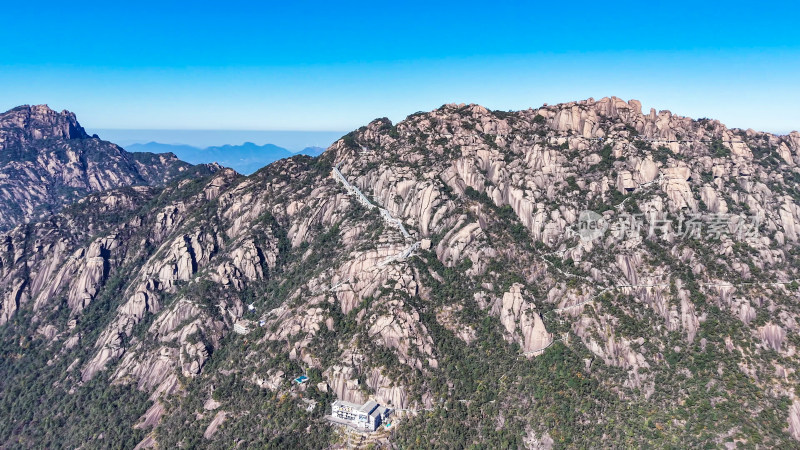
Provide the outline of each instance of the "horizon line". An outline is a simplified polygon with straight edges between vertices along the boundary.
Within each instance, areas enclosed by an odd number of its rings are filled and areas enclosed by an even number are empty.
[[[101,131],[226,131],[249,132],[309,132],[332,133],[337,133],[342,132],[347,133],[351,131],[343,130],[333,130],[329,129],[325,130],[309,129],[263,129],[217,128],[128,128],[106,127],[88,127],[84,126],[85,129],[89,129]],[[358,126],[352,129],[360,128]]]

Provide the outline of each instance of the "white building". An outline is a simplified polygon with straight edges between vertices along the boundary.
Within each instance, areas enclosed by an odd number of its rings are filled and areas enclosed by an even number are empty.
[[[235,323],[233,328],[236,333],[241,335],[245,335],[249,333],[250,331],[250,327],[251,323],[248,321],[244,320],[240,320]]]
[[[348,422],[348,425],[360,430],[374,431],[388,418],[392,411],[391,409],[381,406],[376,402],[372,400],[360,405],[341,400],[337,400],[332,405],[332,416],[340,420]]]

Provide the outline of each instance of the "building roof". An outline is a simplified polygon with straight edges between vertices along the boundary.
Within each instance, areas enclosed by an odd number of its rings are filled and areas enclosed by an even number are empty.
[[[333,405],[350,407],[351,408],[355,410],[359,410],[360,409],[362,405],[354,404],[354,403],[342,400],[337,400],[333,402]]]
[[[351,408],[355,411],[361,412],[373,416],[384,414],[387,408],[380,406],[375,400],[370,400],[363,404],[364,405],[354,404],[354,403],[342,400],[337,400],[333,402],[333,406],[342,406]]]
[[[363,405],[359,408],[359,410],[368,414],[374,411],[379,405],[378,403],[373,400],[369,400]]]

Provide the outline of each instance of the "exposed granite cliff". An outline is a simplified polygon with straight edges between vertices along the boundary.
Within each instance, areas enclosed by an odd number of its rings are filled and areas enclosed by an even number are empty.
[[[68,111],[56,112],[44,105],[17,107],[0,115],[0,231],[52,214],[92,192],[98,192],[123,186],[144,185],[162,185],[179,176],[210,174],[215,169],[211,166],[194,166],[180,161],[172,154],[129,153],[116,145],[88,135],[78,122],[74,114]]]
[[[211,439],[221,445],[256,445],[288,439],[282,426],[303,437],[300,447],[332,443],[320,412],[307,413],[305,400],[378,400],[408,416],[391,440],[402,446],[464,447],[490,439],[514,447],[561,443],[566,446],[795,445],[798,429],[798,272],[800,133],[784,136],[727,128],[716,120],[683,118],[667,111],[643,113],[639,102],[605,98],[510,112],[490,111],[478,105],[447,105],[394,124],[383,118],[345,136],[318,158],[296,157],[270,165],[247,178],[225,169],[211,176],[158,187],[124,188],[93,194],[59,214],[0,235],[0,315],[10,377],[19,377],[24,345],[39,346],[55,374],[51,382],[66,391],[99,384],[134,387],[149,399],[132,422],[141,445],[185,446]],[[680,218],[696,214],[727,214],[721,234],[701,237],[676,233]],[[631,215],[641,215],[641,229],[602,228],[591,240],[580,234],[583,210],[592,210],[612,225]],[[756,234],[736,233],[737,221],[756,217],[761,221]],[[76,128],[46,125],[52,134],[81,134]],[[305,372],[311,380],[293,385],[291,379]],[[423,429],[429,441],[412,440]],[[3,436],[19,436],[19,425]]]

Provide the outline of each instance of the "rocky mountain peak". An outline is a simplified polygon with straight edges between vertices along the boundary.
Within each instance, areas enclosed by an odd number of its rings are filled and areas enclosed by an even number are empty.
[[[224,168],[211,177],[186,179],[165,185],[116,188],[108,181],[120,176],[108,164],[111,147],[93,158],[98,139],[42,141],[37,161],[14,162],[22,168],[7,179],[29,172],[41,178],[50,167],[105,182],[73,207],[0,234],[0,342],[9,356],[0,364],[1,410],[23,411],[40,404],[41,421],[0,426],[0,442],[21,442],[51,420],[81,420],[64,412],[82,398],[111,399],[127,447],[256,446],[283,439],[281,430],[292,429],[298,441],[283,441],[286,447],[334,448],[346,438],[322,418],[334,399],[360,403],[371,400],[394,409],[392,430],[380,445],[415,448],[429,442],[442,448],[489,447],[529,448],[614,446],[661,447],[667,440],[691,447],[738,445],[795,448],[800,437],[800,340],[800,268],[800,167],[799,134],[778,135],[727,128],[718,120],[682,117],[665,110],[644,112],[639,101],[607,97],[515,111],[493,111],[477,104],[451,104],[395,122],[380,118],[344,136],[318,158],[295,156],[270,165],[246,178]],[[17,184],[5,203],[21,205],[39,179]],[[154,155],[134,161],[136,171],[163,166]],[[72,447],[85,444],[88,432],[57,437]],[[82,426],[99,437],[103,422]],[[132,155],[121,153],[114,163],[123,168]]]
[[[582,156],[589,156],[608,144],[616,157],[623,157],[632,148],[666,149],[670,153],[682,157],[721,156],[730,153],[747,161],[753,158],[752,148],[776,147],[782,159],[789,162],[800,150],[800,133],[795,132],[782,136],[751,130],[728,128],[720,120],[682,116],[665,109],[643,112],[641,101],[634,99],[627,100],[612,96],[596,100],[592,98],[518,111],[494,111],[477,104],[446,104],[431,112],[417,112],[394,124],[386,118],[378,119],[350,134],[333,146],[338,160],[360,160],[374,153],[372,149],[404,147],[417,155],[408,154],[407,158],[416,159],[438,154],[446,158],[461,157],[460,152],[443,151],[448,147],[463,149],[470,146],[480,146],[491,140],[488,145],[507,155],[510,161],[521,154],[520,150],[533,145],[546,147],[554,143],[577,152]],[[752,140],[760,143],[749,145],[744,142]]]
[[[20,135],[28,140],[34,140],[55,138],[68,139],[84,139],[90,137],[78,122],[74,113],[67,111],[56,112],[46,105],[23,105],[0,115],[0,144],[5,142],[5,135],[12,133],[16,135]]]
[[[124,186],[145,185],[163,185],[177,177],[211,174],[219,168],[212,166],[193,166],[177,159],[174,154],[130,153],[112,143],[88,135],[73,113],[68,111],[57,112],[45,105],[23,105],[0,114],[0,230],[10,229],[19,224],[51,214],[91,193]]]

